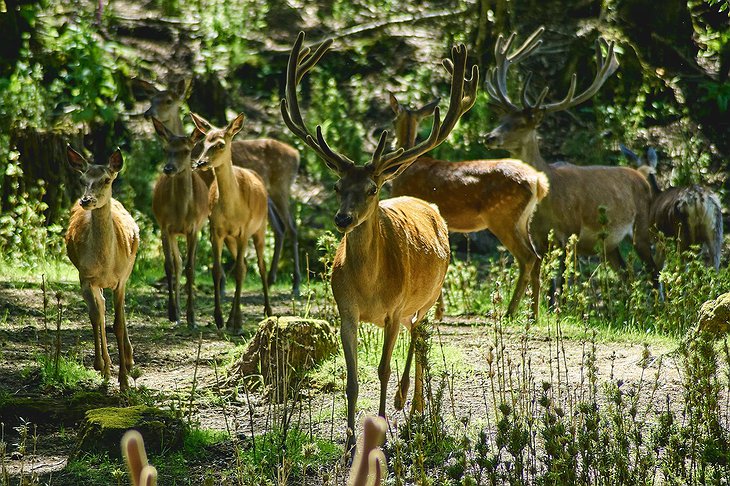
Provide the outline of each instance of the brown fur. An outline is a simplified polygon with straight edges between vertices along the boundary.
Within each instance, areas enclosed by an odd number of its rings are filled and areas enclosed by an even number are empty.
[[[532,314],[538,316],[540,285],[540,258],[533,248],[529,232],[530,220],[537,204],[548,192],[547,177],[521,161],[514,159],[480,160],[456,162],[439,160],[424,156],[418,159],[392,182],[392,195],[410,195],[433,203],[437,205],[451,232],[466,233],[490,229],[517,260],[521,272],[508,307],[508,315],[514,315],[529,281],[532,287]],[[406,148],[414,145],[420,119],[432,115],[435,103],[416,110],[403,107],[391,93],[390,104],[396,114],[395,123],[399,146]]]
[[[219,329],[223,326],[220,289],[222,277],[221,253],[224,241],[236,261],[236,289],[232,308],[227,324],[236,332],[241,332],[240,293],[246,269],[244,259],[248,239],[253,238],[264,295],[264,310],[266,315],[271,315],[264,259],[265,234],[267,219],[268,196],[262,178],[252,171],[233,166],[231,160],[231,140],[242,127],[243,115],[240,115],[225,128],[221,129],[216,128],[200,117],[193,114],[193,119],[198,129],[206,135],[203,145],[203,151],[194,167],[212,169],[215,174],[215,180],[210,188],[208,201],[210,212],[210,229],[214,258],[215,321]]]
[[[114,320],[114,330],[117,340],[120,359],[118,378],[121,390],[128,387],[127,374],[134,363],[132,346],[128,336],[124,311],[124,304],[126,283],[132,271],[139,244],[139,228],[122,204],[111,197],[111,184],[121,166],[121,154],[118,155],[120,163],[119,168],[112,170],[107,166],[89,165],[74,151],[69,146],[69,160],[76,169],[83,173],[84,180],[87,184],[84,196],[72,209],[65,239],[68,257],[78,270],[83,297],[87,304],[94,334],[95,352],[94,368],[101,371],[105,378],[110,378],[111,362],[108,352],[106,337],[104,287],[113,290],[115,315]],[[81,206],[82,201],[91,206],[88,210]]]

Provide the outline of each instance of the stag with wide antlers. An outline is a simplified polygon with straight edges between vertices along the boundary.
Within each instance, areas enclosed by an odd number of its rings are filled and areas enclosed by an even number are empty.
[[[620,145],[621,152],[634,162],[650,184],[654,198],[651,205],[650,220],[653,229],[665,235],[679,240],[679,248],[684,251],[694,244],[706,248],[709,263],[717,271],[720,265],[723,236],[722,207],[718,195],[709,188],[699,184],[661,189],[656,176],[658,161],[657,152],[652,148],[648,149],[645,157],[641,157],[623,145]],[[664,251],[657,247],[656,262],[662,268],[664,261]]]
[[[414,354],[414,343],[421,321],[439,297],[449,260],[447,225],[435,207],[419,199],[408,197],[401,197],[380,201],[378,197],[383,184],[399,175],[418,157],[440,144],[448,135],[462,114],[472,107],[478,82],[478,70],[475,65],[470,78],[465,79],[467,52],[463,45],[452,49],[451,103],[442,125],[437,107],[429,137],[411,148],[385,152],[387,132],[383,132],[370,162],[360,166],[346,156],[335,151],[326,143],[321,125],[313,135],[304,123],[297,98],[297,86],[305,74],[312,69],[332,44],[332,40],[325,41],[312,53],[309,48],[302,49],[305,34],[300,32],[289,56],[286,83],[286,96],[281,105],[283,118],[290,130],[312,148],[339,179],[335,186],[340,207],[334,218],[337,229],[344,234],[336,253],[332,271],[331,283],[341,320],[341,336],[347,371],[347,414],[348,428],[347,451],[354,447],[355,408],[358,395],[357,360],[357,330],[360,321],[370,322],[384,328],[384,344],[378,371],[380,382],[379,415],[384,417],[387,387],[391,370],[390,361],[401,324],[410,331],[412,338],[395,401],[395,408],[402,410],[409,385],[409,373]],[[415,388],[411,410],[423,411],[423,357],[415,355]]]
[[[540,27],[520,47],[509,54],[515,36],[514,32],[507,40],[500,36],[495,47],[496,66],[489,71],[486,83],[491,105],[502,114],[500,125],[487,134],[486,141],[490,145],[508,150],[514,156],[548,175],[551,191],[538,206],[531,225],[531,233],[538,250],[542,255],[547,249],[550,230],[559,243],[564,246],[571,235],[578,235],[578,253],[585,255],[594,254],[600,245],[612,267],[619,269],[626,266],[617,246],[627,237],[632,237],[635,249],[641,259],[653,274],[654,282],[658,285],[658,271],[651,254],[649,228],[650,187],[640,173],[633,168],[604,166],[581,166],[565,163],[547,164],[540,154],[537,130],[545,115],[571,108],[591,98],[618,67],[613,44],[601,39],[596,44],[598,71],[591,85],[581,93],[576,94],[577,75],[573,74],[568,92],[564,99],[551,103],[546,102],[548,88],[544,88],[536,98],[531,97],[529,86],[530,74],[525,80],[521,95],[521,107],[512,101],[507,91],[507,74],[509,67],[530,55],[540,46],[544,28]],[[606,221],[599,217],[601,207],[605,209]],[[553,286],[560,286],[561,271]]]
[[[452,162],[424,156],[419,158],[392,182],[392,196],[408,195],[420,198],[437,205],[451,232],[466,233],[489,229],[512,254],[519,266],[519,277],[508,307],[507,316],[514,315],[529,282],[532,290],[532,312],[536,319],[539,311],[540,279],[540,258],[534,248],[529,235],[529,224],[538,202],[542,200],[548,192],[548,181],[545,175],[519,160],[512,159],[479,160]],[[396,97],[390,93],[390,104],[396,116],[395,127],[398,146],[407,149],[415,145],[419,122],[426,117],[432,115],[438,99],[416,110],[400,104]]]

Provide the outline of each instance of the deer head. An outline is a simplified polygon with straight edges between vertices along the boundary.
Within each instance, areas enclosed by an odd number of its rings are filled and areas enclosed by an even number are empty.
[[[109,158],[105,165],[95,164],[88,163],[84,156],[77,152],[69,145],[67,145],[67,159],[72,169],[79,173],[84,190],[83,196],[80,198],[79,203],[84,210],[91,210],[103,207],[110,202],[112,195],[112,183],[123,166],[123,160],[121,152],[118,148],[115,151]]]
[[[516,33],[511,34],[506,40],[501,34],[495,45],[495,56],[496,66],[489,70],[486,82],[486,88],[490,98],[490,105],[501,115],[500,124],[485,137],[488,145],[512,151],[517,151],[536,136],[536,130],[546,114],[569,109],[591,98],[619,66],[614,50],[614,43],[599,39],[596,44],[597,73],[591,85],[582,92],[576,95],[577,75],[573,73],[570,86],[566,95],[562,100],[550,103],[545,101],[549,92],[548,86],[544,88],[535,99],[530,93],[530,85],[531,73],[528,73],[521,90],[521,105],[512,102],[507,89],[507,76],[509,67],[517,63],[537,50],[542,42],[541,38],[546,28],[540,26],[516,51],[510,52]]]
[[[151,101],[151,107],[143,113],[146,118],[155,118],[162,122],[166,127],[174,127],[180,123],[180,112],[182,103],[184,103],[190,95],[192,80],[188,78],[171,83],[166,89],[160,89],[150,82],[140,79],[134,79],[135,87],[139,88]]]
[[[452,48],[452,60],[444,60],[444,66],[452,74],[450,104],[442,124],[438,106],[433,107],[434,117],[429,137],[413,147],[386,152],[387,131],[383,131],[370,161],[362,165],[358,165],[345,155],[334,151],[325,140],[321,126],[316,126],[316,136],[310,133],[303,120],[297,97],[296,87],[307,72],[311,70],[332,45],[333,41],[329,39],[320,44],[313,52],[308,48],[302,48],[305,35],[302,31],[298,36],[290,54],[287,71],[286,95],[281,104],[282,116],[289,129],[313,149],[324,162],[338,177],[335,188],[340,206],[335,216],[335,224],[338,230],[344,233],[351,231],[373,214],[378,204],[378,195],[383,184],[403,172],[415,159],[443,142],[454,127],[460,116],[471,108],[475,101],[479,77],[477,65],[473,67],[470,78],[465,78],[467,53],[464,45]]]
[[[165,150],[166,163],[163,168],[163,173],[171,176],[176,175],[191,168],[191,153],[194,146],[200,139],[202,134],[196,127],[189,136],[179,136],[173,133],[157,118],[152,118],[156,132],[163,142]]]
[[[196,131],[200,131],[204,135],[202,151],[193,164],[193,169],[198,170],[198,169],[209,170],[224,165],[231,157],[231,143],[236,134],[243,128],[244,115],[242,112],[224,128],[216,128],[202,117],[194,113],[190,113],[191,117],[196,127]]]

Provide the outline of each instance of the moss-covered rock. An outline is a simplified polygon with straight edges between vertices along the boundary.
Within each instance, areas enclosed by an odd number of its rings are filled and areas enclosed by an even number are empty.
[[[29,396],[0,395],[0,417],[7,427],[13,427],[23,422],[38,424],[51,423],[72,426],[76,424],[84,418],[86,412],[91,409],[118,404],[118,397],[109,396],[102,392],[94,391],[79,391],[69,397]]]
[[[730,328],[730,293],[726,293],[721,295],[714,300],[707,301],[700,307],[698,322],[698,330],[703,333],[717,337],[727,333]]]
[[[338,352],[339,342],[337,332],[331,324],[323,320],[309,319],[293,316],[271,317],[261,322],[256,333],[248,343],[243,354],[231,369],[230,376],[234,379],[245,379],[248,386],[256,386],[262,383],[269,387],[270,396],[279,402],[287,395],[291,397],[291,386],[303,376],[310,369]]]
[[[170,412],[147,406],[135,406],[123,408],[111,407],[94,409],[87,412],[83,423],[78,435],[78,441],[75,453],[83,451],[96,452],[108,452],[113,457],[121,457],[120,442],[123,435],[128,429],[136,429],[143,435],[147,451],[159,453],[163,450],[175,450],[182,446],[186,428],[185,424]]]

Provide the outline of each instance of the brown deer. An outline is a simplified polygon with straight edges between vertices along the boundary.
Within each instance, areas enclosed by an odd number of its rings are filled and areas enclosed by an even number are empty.
[[[162,242],[165,261],[165,271],[168,287],[168,317],[171,322],[180,323],[180,285],[182,273],[182,259],[178,243],[178,236],[183,236],[186,240],[187,255],[185,268],[187,301],[186,314],[188,327],[195,328],[194,298],[195,259],[199,233],[209,214],[208,201],[209,189],[198,173],[192,170],[191,153],[200,133],[196,128],[190,136],[177,136],[160,121],[153,117],[153,124],[165,147],[166,159],[162,175],[158,178],[153,191],[152,210],[161,230]]]
[[[710,188],[697,184],[680,187],[672,187],[662,190],[659,186],[656,176],[656,171],[658,160],[656,152],[653,148],[648,148],[645,159],[621,144],[620,149],[626,156],[637,164],[638,169],[650,184],[654,198],[651,205],[650,220],[652,227],[665,235],[679,240],[679,247],[682,251],[687,250],[692,244],[706,247],[709,262],[715,270],[719,270],[723,238],[722,208],[719,197]],[[661,248],[657,248],[656,260],[661,269],[664,262],[664,254]]]
[[[105,165],[88,163],[83,156],[68,146],[67,157],[70,166],[81,174],[81,180],[84,186],[84,194],[72,209],[65,239],[68,257],[78,270],[82,293],[87,306],[93,330],[95,351],[94,366],[107,380],[110,376],[111,366],[106,337],[104,288],[112,288],[114,304],[114,330],[117,340],[120,360],[118,378],[121,391],[128,388],[127,374],[134,364],[132,347],[127,331],[124,306],[126,283],[132,271],[140,241],[138,226],[122,204],[112,197],[112,183],[123,166],[123,157],[118,149],[112,154]]]
[[[251,170],[233,166],[231,160],[231,147],[233,137],[242,129],[244,116],[240,114],[224,128],[217,128],[198,115],[190,113],[196,128],[205,135],[202,151],[197,160],[193,164],[194,169],[214,170],[215,178],[209,190],[210,226],[210,235],[214,261],[213,272],[215,304],[214,317],[218,329],[224,327],[221,306],[221,282],[223,275],[221,257],[224,241],[235,260],[235,272],[236,286],[232,308],[228,318],[227,327],[232,329],[234,333],[241,333],[241,316],[240,303],[241,289],[246,272],[245,253],[249,239],[253,238],[264,295],[264,310],[267,317],[272,314],[269,300],[264,257],[265,235],[267,220],[267,194],[265,186],[260,176]]]
[[[467,52],[463,45],[452,50],[453,65],[448,61],[452,70],[451,103],[442,126],[438,107],[435,111],[430,137],[411,148],[385,153],[387,132],[383,132],[370,162],[360,166],[344,155],[336,152],[326,144],[321,127],[317,126],[315,136],[306,128],[298,103],[296,89],[303,76],[312,69],[332,44],[331,39],[325,41],[311,54],[309,48],[302,49],[304,32],[298,36],[290,54],[287,69],[286,96],[281,105],[283,119],[292,132],[310,146],[338,178],[335,188],[340,206],[334,218],[337,229],[344,234],[336,253],[332,270],[331,283],[341,320],[341,336],[347,371],[347,404],[348,426],[347,451],[354,447],[354,422],[358,391],[357,364],[357,329],[361,321],[370,322],[384,328],[384,344],[378,371],[380,382],[379,415],[384,417],[387,386],[391,371],[390,361],[401,324],[410,331],[412,338],[395,401],[395,409],[402,409],[409,386],[409,377],[417,331],[423,318],[439,297],[449,260],[448,229],[436,207],[413,197],[401,197],[378,201],[383,183],[396,177],[418,157],[443,142],[462,114],[473,105],[478,82],[478,69],[474,65],[471,78],[465,79]],[[412,406],[414,411],[423,411],[423,373],[422,358],[416,355],[415,388]]]
[[[298,296],[300,292],[300,270],[297,226],[291,209],[291,188],[294,183],[298,173],[300,162],[299,152],[288,144],[269,138],[247,140],[237,140],[233,142],[231,150],[233,165],[253,170],[260,175],[264,182],[270,198],[269,214],[275,241],[271,267],[269,271],[268,280],[270,284],[275,283],[281,254],[287,232],[292,240],[292,251],[294,260],[293,279],[293,295]],[[175,135],[181,136],[185,135],[181,115],[181,107],[190,94],[190,80],[181,80],[171,84],[167,89],[161,90],[151,83],[137,78],[134,83],[145,92],[151,101],[151,106],[145,113],[145,117],[158,119]],[[213,174],[205,171],[199,174],[209,187],[213,182]]]
[[[508,55],[515,33],[506,40],[500,35],[495,46],[496,67],[490,69],[486,83],[491,103],[502,114],[499,125],[486,136],[486,142],[490,145],[508,150],[513,157],[520,159],[547,175],[551,191],[538,206],[531,224],[531,234],[540,255],[547,251],[548,235],[551,230],[559,243],[565,245],[571,234],[578,235],[578,253],[585,255],[595,254],[597,246],[602,243],[608,262],[615,268],[623,268],[625,264],[618,248],[619,243],[626,237],[633,237],[633,244],[639,256],[653,274],[655,284],[658,284],[658,271],[651,256],[649,229],[649,208],[651,197],[649,185],[640,173],[633,168],[604,166],[578,166],[567,163],[547,164],[540,154],[537,130],[545,115],[573,107],[591,98],[618,67],[613,45],[601,39],[596,48],[598,71],[591,85],[576,96],[576,75],[573,74],[568,92],[563,100],[552,103],[545,102],[548,91],[546,87],[534,100],[529,93],[529,74],[522,88],[521,106],[516,105],[508,95],[506,78],[509,67],[534,52],[541,45],[540,37],[545,30],[541,27],[530,36],[521,47]],[[603,224],[598,217],[603,207],[608,222]],[[561,271],[554,285],[560,286]],[[605,58],[601,49],[607,50]]]
[[[511,253],[518,262],[519,277],[508,307],[507,316],[514,315],[529,281],[532,289],[532,313],[537,318],[539,310],[540,276],[540,258],[536,252],[530,239],[529,224],[537,204],[548,192],[548,183],[545,174],[516,159],[479,160],[452,162],[421,156],[392,182],[392,196],[409,195],[423,199],[437,205],[451,232],[466,233],[489,229]],[[432,115],[438,99],[418,109],[412,109],[399,103],[396,97],[390,93],[390,104],[396,116],[395,123],[397,145],[405,150],[415,145],[419,122],[426,117]]]

